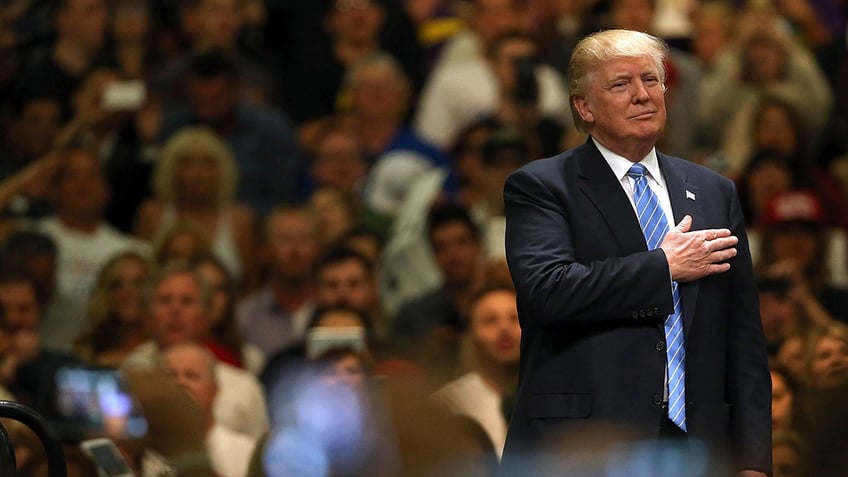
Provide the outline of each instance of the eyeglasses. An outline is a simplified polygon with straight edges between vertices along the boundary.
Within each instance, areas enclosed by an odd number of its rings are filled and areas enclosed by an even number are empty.
[[[362,10],[370,7],[372,3],[371,0],[338,0],[335,4],[335,9],[340,12],[346,12],[354,10]]]

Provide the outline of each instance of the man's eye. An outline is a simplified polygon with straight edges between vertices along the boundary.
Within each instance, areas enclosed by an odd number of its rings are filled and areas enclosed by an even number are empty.
[[[628,83],[624,81],[620,81],[612,84],[609,89],[614,92],[621,92],[626,91],[627,87],[628,87]]]
[[[648,86],[654,86],[658,84],[659,84],[659,82],[658,78],[651,76],[650,76],[643,79],[643,83]]]

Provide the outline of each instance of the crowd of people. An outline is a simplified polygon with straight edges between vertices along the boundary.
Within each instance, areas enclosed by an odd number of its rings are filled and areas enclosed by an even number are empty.
[[[504,183],[517,167],[586,142],[569,107],[568,61],[575,44],[588,33],[611,27],[649,32],[670,44],[665,91],[668,119],[657,150],[707,166],[735,181],[746,220],[772,374],[775,476],[834,475],[848,463],[845,441],[848,370],[848,98],[848,9],[834,0],[707,0],[680,2],[646,0],[13,0],[0,8],[0,397],[26,403],[61,425],[55,376],[65,369],[118,369],[148,423],[143,437],[111,433],[137,467],[154,455],[182,467],[184,475],[256,476],[309,475],[493,475],[503,449],[518,372],[521,330],[504,249]],[[43,457],[23,428],[11,425],[13,439],[30,449],[18,463],[23,475],[44,475]],[[90,463],[69,445],[68,469],[90,476]]]

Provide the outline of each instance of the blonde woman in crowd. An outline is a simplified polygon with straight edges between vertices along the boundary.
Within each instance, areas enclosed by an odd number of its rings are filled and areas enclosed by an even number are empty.
[[[125,252],[114,257],[99,271],[88,307],[88,327],[76,341],[74,349],[77,355],[95,365],[117,367],[134,347],[148,339],[144,323],[143,289],[150,272],[150,264],[144,256],[135,252]]]
[[[155,167],[153,180],[154,196],[143,203],[136,218],[135,234],[150,241],[178,221],[193,222],[206,233],[213,252],[226,266],[236,281],[243,287],[249,286],[255,278],[254,247],[255,214],[246,206],[234,201],[234,194],[238,181],[238,171],[231,151],[221,138],[208,127],[185,127],[172,136],[164,146],[160,160]]]

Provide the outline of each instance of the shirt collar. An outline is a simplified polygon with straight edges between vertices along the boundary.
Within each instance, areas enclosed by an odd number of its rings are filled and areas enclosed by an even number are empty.
[[[594,137],[592,140],[612,170],[619,181],[625,180],[627,173],[633,162],[601,145]],[[648,172],[649,180],[653,180],[655,184],[665,188],[664,180],[660,170],[659,163],[655,148],[652,148],[646,156],[639,162],[645,166]]]

